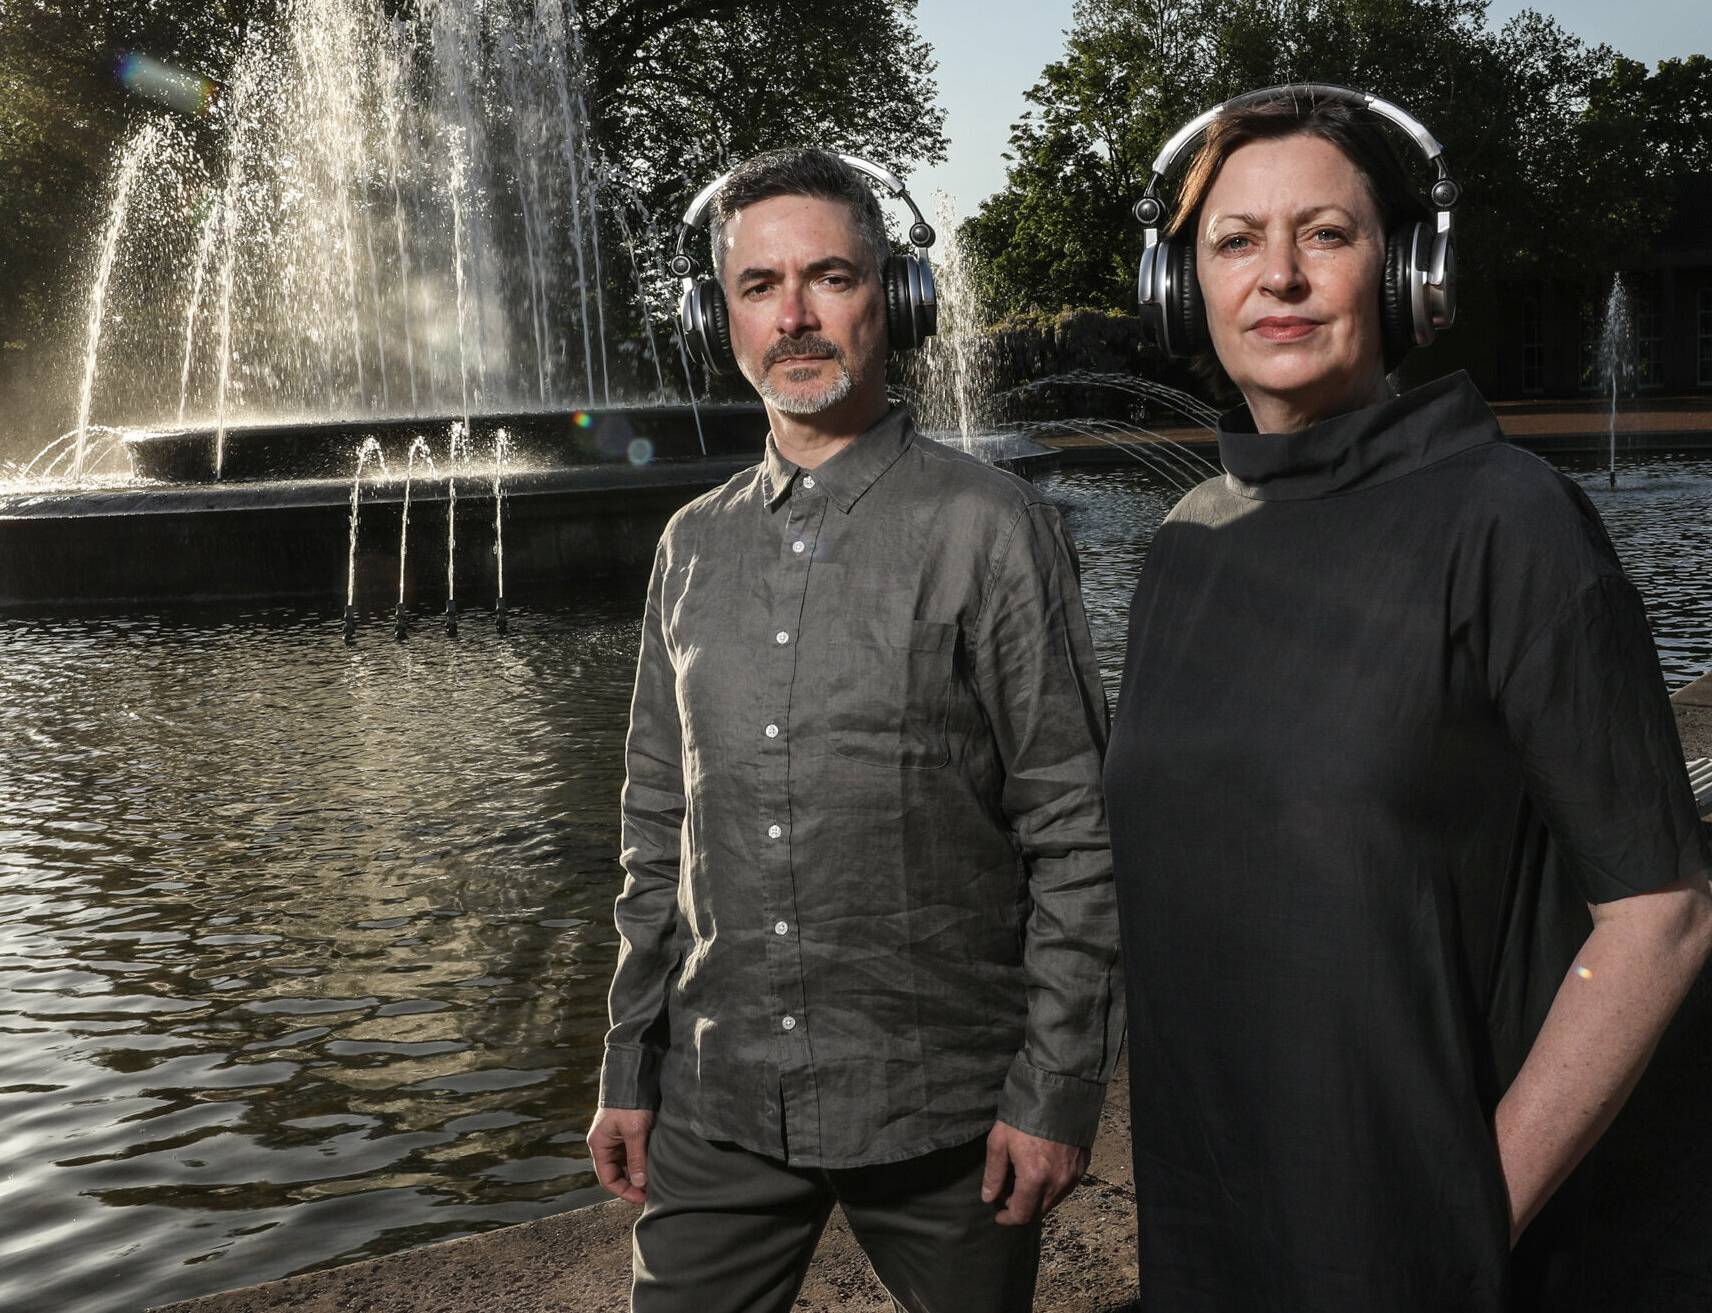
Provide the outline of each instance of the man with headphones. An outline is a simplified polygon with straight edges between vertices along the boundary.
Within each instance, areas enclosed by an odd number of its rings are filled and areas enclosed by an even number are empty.
[[[760,1313],[791,1308],[832,1205],[839,1204],[897,1306],[915,1313],[1007,1313],[1032,1307],[1041,1217],[1080,1181],[1122,1029],[1114,899],[1100,777],[1107,713],[1068,538],[1055,509],[1025,482],[917,434],[909,413],[886,398],[886,352],[914,347],[935,329],[929,228],[894,175],[861,159],[801,148],[758,157],[703,190],[687,211],[671,266],[684,281],[685,335],[710,371],[739,370],[764,398],[771,429],[763,461],[678,512],[663,534],[649,587],[627,752],[617,970],[591,1150],[603,1186],[637,1204],[633,1310]],[[869,177],[911,206],[913,253],[893,255]],[[709,214],[715,270],[703,278],[686,245]]]

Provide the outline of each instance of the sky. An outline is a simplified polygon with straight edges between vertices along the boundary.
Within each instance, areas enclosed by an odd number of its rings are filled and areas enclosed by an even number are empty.
[[[959,217],[971,213],[983,198],[1002,187],[1010,126],[1029,107],[1023,96],[1045,65],[1060,56],[1071,20],[1072,0],[918,0],[918,28],[937,53],[940,103],[947,111],[948,158],[945,164],[917,170],[910,180],[911,192],[931,215],[936,191],[947,192]],[[1544,0],[1525,6],[1520,0],[1493,0],[1488,11],[1488,24],[1496,28],[1527,6],[1543,11],[1590,44],[1608,43],[1620,52],[1649,64],[1692,53],[1712,53],[1712,6],[1705,0]]]

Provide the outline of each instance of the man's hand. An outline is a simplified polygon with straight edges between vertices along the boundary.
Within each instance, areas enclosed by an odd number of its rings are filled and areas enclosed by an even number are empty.
[[[1081,1179],[1089,1161],[1088,1149],[1029,1135],[1001,1121],[996,1122],[987,1139],[986,1165],[980,1197],[988,1204],[1004,1201],[994,1220],[1003,1225],[1026,1225],[1036,1222],[1072,1192]]]
[[[634,1109],[600,1108],[586,1137],[600,1184],[610,1193],[631,1203],[640,1204],[646,1201],[646,1157],[648,1141],[655,1118],[653,1111]]]

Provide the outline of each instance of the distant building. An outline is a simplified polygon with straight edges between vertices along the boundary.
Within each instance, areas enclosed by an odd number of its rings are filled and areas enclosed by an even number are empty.
[[[1634,329],[1634,354],[1628,368],[1633,379],[1624,392],[1675,394],[1712,390],[1712,217],[1712,174],[1701,174],[1686,183],[1672,223],[1647,250],[1637,250],[1618,271],[1628,295]],[[1490,333],[1476,326],[1453,364],[1470,369],[1490,399],[1567,398],[1593,394],[1609,386],[1599,367],[1599,343],[1612,281],[1608,273],[1597,279],[1563,277],[1505,280],[1498,289]]]

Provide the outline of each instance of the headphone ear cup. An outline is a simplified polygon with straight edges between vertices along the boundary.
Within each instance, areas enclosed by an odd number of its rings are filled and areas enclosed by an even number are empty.
[[[680,317],[690,348],[710,375],[719,375],[735,371],[738,367],[731,339],[728,309],[722,288],[715,278],[700,278],[686,295]]]
[[[896,351],[907,350],[917,345],[909,285],[908,255],[893,255],[887,259],[883,273],[889,350]]]
[[[883,273],[889,348],[893,351],[903,351],[918,347],[937,330],[937,302],[931,267],[924,258],[910,253],[888,257]]]
[[[938,314],[936,287],[931,264],[927,257],[912,254],[904,258],[908,259],[911,276],[911,309],[916,345],[920,345],[937,332]]]
[[[1198,284],[1195,243],[1192,238],[1181,236],[1173,238],[1170,256],[1173,278],[1168,293],[1167,318],[1174,341],[1171,354],[1186,359],[1209,349],[1211,344],[1206,320],[1205,309]]]
[[[737,372],[738,366],[732,340],[728,307],[723,289],[716,279],[705,279],[707,301],[708,351],[718,373]]]
[[[1414,254],[1418,244],[1418,234],[1424,226],[1414,222],[1389,234],[1381,288],[1381,334],[1385,368],[1390,373],[1416,343],[1414,296],[1420,294],[1419,279],[1414,276]]]

